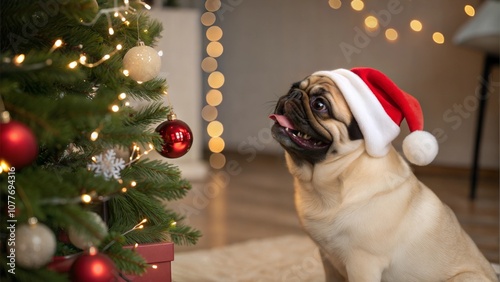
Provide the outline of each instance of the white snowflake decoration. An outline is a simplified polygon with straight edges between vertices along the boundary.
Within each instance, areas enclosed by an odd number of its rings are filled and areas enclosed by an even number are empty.
[[[110,148],[106,153],[101,154],[93,158],[94,162],[88,164],[88,169],[94,171],[97,176],[103,175],[108,181],[110,178],[119,179],[121,178],[121,172],[125,167],[125,161],[121,158],[116,158],[116,152]]]

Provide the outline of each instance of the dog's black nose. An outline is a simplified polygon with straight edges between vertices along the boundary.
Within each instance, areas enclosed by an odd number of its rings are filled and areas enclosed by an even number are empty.
[[[301,99],[302,95],[302,92],[299,90],[292,90],[289,96],[290,99]]]

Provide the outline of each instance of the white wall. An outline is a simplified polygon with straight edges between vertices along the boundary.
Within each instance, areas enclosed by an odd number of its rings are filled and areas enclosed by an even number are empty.
[[[365,1],[365,9],[361,12],[355,12],[348,6],[351,1],[344,1],[341,10],[334,10],[329,7],[328,0],[250,0],[226,0],[218,14],[217,24],[223,28],[224,35],[221,41],[224,46],[224,53],[219,60],[219,69],[225,74],[226,82],[222,89],[225,99],[219,107],[219,119],[223,122],[225,130],[223,137],[226,142],[226,150],[236,150],[250,157],[255,152],[280,153],[282,149],[271,140],[269,133],[270,122],[267,117],[272,111],[276,100],[287,91],[290,85],[317,70],[367,66],[376,68],[387,74],[403,89],[419,99],[424,111],[426,130],[433,132],[440,131],[440,152],[434,163],[444,165],[468,167],[471,161],[477,100],[473,98],[478,87],[484,54],[452,45],[452,36],[468,18],[463,11],[463,6],[470,3],[477,6],[478,1],[453,0],[431,1],[417,1],[401,0],[395,4],[399,13],[390,15],[383,24],[399,31],[399,39],[394,43],[389,43],[381,33],[362,42],[358,30],[363,30],[363,20],[370,11],[380,12],[387,9],[388,2],[398,0],[381,0]],[[499,160],[499,72],[495,71],[492,77],[494,87],[488,104],[481,158],[482,167],[498,168]],[[419,34],[410,30],[409,21],[418,18],[425,26]],[[445,36],[445,44],[439,46],[431,41],[433,31],[441,31]],[[340,48],[340,44],[358,47],[357,53],[346,56]],[[401,136],[393,144],[400,148],[400,141],[407,132],[405,124]]]

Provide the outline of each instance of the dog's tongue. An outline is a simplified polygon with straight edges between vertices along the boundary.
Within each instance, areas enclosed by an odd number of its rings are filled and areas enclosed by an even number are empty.
[[[283,127],[289,128],[291,129],[295,129],[293,125],[289,119],[285,116],[283,115],[272,114],[268,117],[271,118],[271,119],[276,121]]]

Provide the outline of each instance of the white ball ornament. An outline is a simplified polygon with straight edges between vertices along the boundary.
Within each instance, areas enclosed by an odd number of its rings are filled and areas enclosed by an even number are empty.
[[[98,214],[94,212],[88,211],[88,216],[97,224],[99,229],[98,231],[101,236],[97,238],[87,233],[83,233],[72,227],[68,228],[68,236],[71,243],[78,248],[84,250],[88,249],[92,246],[96,246],[100,244],[102,238],[106,236],[108,232],[108,228],[106,224]]]
[[[16,245],[15,249],[16,253],[16,263],[23,267],[30,269],[36,269],[41,267],[50,262],[56,250],[56,238],[52,230],[42,223],[36,223],[35,219],[35,223],[19,225],[16,230]]]
[[[151,47],[147,46],[142,42],[139,42],[139,46],[134,47],[129,50],[125,55],[123,61],[124,73],[133,79],[140,83],[148,81],[154,78],[159,74],[161,66],[161,58],[158,54],[156,50]]]

